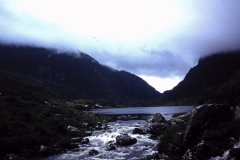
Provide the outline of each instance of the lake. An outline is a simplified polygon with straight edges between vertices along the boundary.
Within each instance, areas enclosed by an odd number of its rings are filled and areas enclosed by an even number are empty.
[[[154,114],[159,113],[161,113],[168,121],[172,116],[173,114],[180,113],[185,113],[191,110],[194,106],[159,106],[155,107],[139,107],[121,108],[116,108],[98,109],[92,109],[91,112],[96,114],[100,114],[116,116],[118,120],[127,120],[136,119],[143,120],[147,120],[152,118]]]

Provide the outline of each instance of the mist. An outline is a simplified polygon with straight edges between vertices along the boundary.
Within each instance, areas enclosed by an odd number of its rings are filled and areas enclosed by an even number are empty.
[[[198,63],[199,58],[219,52],[238,50],[240,49],[240,20],[238,17],[240,10],[240,1],[236,0],[228,1],[187,0],[179,1],[175,0],[161,1],[103,1],[99,2],[95,1],[77,1],[73,0],[67,1],[50,1],[7,0],[9,1],[0,0],[0,43],[5,44],[24,45],[51,48],[55,49],[59,52],[83,52],[90,55],[102,64],[106,65],[118,70],[125,70],[138,75],[142,75],[146,77],[155,77],[161,79],[177,79],[175,85],[183,78],[190,68],[194,67]]]

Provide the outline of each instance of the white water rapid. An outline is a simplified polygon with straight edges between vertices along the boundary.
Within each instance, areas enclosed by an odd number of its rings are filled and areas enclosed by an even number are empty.
[[[156,140],[149,139],[149,135],[132,134],[133,128],[140,128],[144,130],[148,128],[150,124],[144,120],[140,120],[122,121],[118,120],[117,122],[112,122],[108,123],[108,130],[94,131],[91,136],[85,137],[90,139],[90,144],[79,144],[80,151],[74,152],[70,152],[49,157],[44,160],[80,160],[84,159],[91,160],[99,160],[120,159],[137,160],[142,159],[148,155],[152,155],[156,152],[155,147],[158,141]],[[116,142],[116,136],[121,134],[128,134],[129,136],[137,139],[137,143],[133,145],[129,146],[122,146],[116,145],[116,150],[107,151],[106,148],[109,142]],[[97,155],[89,155],[89,151],[94,149],[99,152]]]

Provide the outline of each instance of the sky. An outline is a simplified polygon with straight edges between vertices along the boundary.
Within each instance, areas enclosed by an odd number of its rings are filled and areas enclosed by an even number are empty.
[[[235,50],[240,49],[240,0],[216,0],[212,1],[206,0],[105,0],[87,0],[89,1],[74,0],[0,0],[0,43],[20,45],[26,45],[50,48],[60,51],[83,52],[90,55],[102,64],[106,65],[118,70],[125,70],[141,77],[156,89],[161,92],[171,89],[181,81],[189,70],[191,68],[197,65],[199,58],[218,52]]]

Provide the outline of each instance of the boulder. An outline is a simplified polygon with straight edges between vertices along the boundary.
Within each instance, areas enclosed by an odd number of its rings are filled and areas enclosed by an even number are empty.
[[[146,133],[141,129],[137,128],[136,128],[135,127],[132,133],[133,134],[141,134],[139,135],[144,134]]]
[[[94,149],[89,151],[89,155],[96,155],[100,153],[96,150]]]
[[[205,105],[196,107],[190,112],[190,116],[188,124],[184,134],[184,142],[187,146],[191,145],[191,146],[197,143],[199,138],[202,137],[203,133],[209,130],[215,130],[220,124],[231,121],[232,120],[233,114],[233,113],[230,108],[232,108],[230,106],[217,104],[212,104],[214,105]]]
[[[92,131],[85,131],[84,134],[84,136],[91,136],[92,135]]]
[[[82,141],[84,139],[81,137],[76,137],[74,138],[73,139],[72,137],[71,142],[77,142],[77,143]]]
[[[116,146],[112,143],[111,143],[107,145],[106,150],[109,151],[117,149],[116,148]]]
[[[190,149],[187,150],[187,151],[182,158],[184,159],[182,160],[189,160],[190,158],[195,159],[210,159],[212,157],[221,156],[223,153],[220,149],[219,145],[213,142],[203,142],[202,140],[202,142],[196,145]]]
[[[67,125],[67,129],[66,129],[68,133],[69,133],[75,136],[82,136],[83,135],[81,131],[77,128],[69,125],[68,127]]]
[[[41,156],[48,156],[62,152],[57,148],[47,147],[43,145],[41,145],[40,148],[40,152]]]
[[[79,142],[83,144],[88,144],[90,142],[88,138],[84,138]]]
[[[135,138],[133,138],[125,134],[124,135],[120,135],[116,137],[116,142],[118,145],[125,146],[132,145],[136,143],[137,141],[137,139]]]
[[[167,122],[165,118],[159,113],[156,113],[153,118],[152,121],[152,123],[166,123]]]

